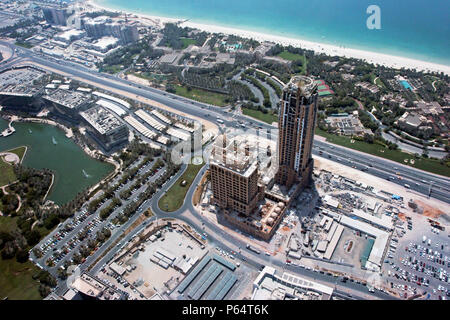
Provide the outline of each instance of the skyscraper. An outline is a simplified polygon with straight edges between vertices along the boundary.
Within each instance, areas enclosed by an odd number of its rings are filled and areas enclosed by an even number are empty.
[[[48,7],[43,7],[42,9],[45,20],[50,24],[55,25],[59,25],[66,26],[67,24],[67,19],[69,15],[66,8],[58,6],[50,6]]]
[[[280,108],[279,123],[279,130],[278,153],[279,167],[276,179],[277,183],[285,186],[289,189],[293,184],[298,183],[303,186],[308,183],[312,172],[313,165],[313,161],[311,153],[315,127],[318,97],[317,88],[312,79],[302,76],[298,76],[291,79],[284,89]]]

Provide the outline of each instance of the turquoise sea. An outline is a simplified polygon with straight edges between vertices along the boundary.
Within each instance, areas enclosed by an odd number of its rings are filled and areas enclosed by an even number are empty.
[[[217,25],[261,32],[324,43],[418,59],[429,62],[450,65],[450,0],[276,0],[157,0],[94,0],[98,4],[118,10],[167,17],[189,19],[194,22]],[[369,16],[366,11],[370,5],[378,5],[381,11],[381,30],[369,30],[366,26],[366,21]]]

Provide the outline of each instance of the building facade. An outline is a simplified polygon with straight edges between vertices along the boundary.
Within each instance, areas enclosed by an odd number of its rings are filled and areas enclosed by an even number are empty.
[[[69,16],[67,12],[67,9],[63,7],[52,6],[50,7],[46,7],[42,8],[43,14],[45,19],[49,24],[66,26],[67,24],[67,19]]]
[[[313,166],[313,161],[311,152],[314,135],[318,100],[317,86],[311,79],[304,77],[294,77],[284,89],[281,103],[279,119],[279,137],[278,146],[279,168],[276,178],[276,183],[290,188],[293,184],[298,183],[305,185],[309,182]]]
[[[117,117],[110,111],[99,106],[95,106],[81,113],[80,114],[84,121],[88,124],[87,129],[90,137],[105,150],[109,151],[113,148],[127,143],[129,132],[127,126]]]
[[[120,40],[121,44],[124,45],[139,40],[139,34],[138,29],[136,23],[126,22],[122,23],[114,21],[111,18],[103,16],[92,19],[87,19],[83,20],[84,29],[85,29],[88,36],[95,38],[101,38],[106,36],[110,37],[114,37]]]
[[[227,140],[226,136],[220,136],[216,141],[214,146],[210,163],[210,169],[211,185],[213,193],[213,203],[224,209],[234,211],[247,216],[253,213],[257,207],[259,201],[264,197],[264,188],[258,184],[259,175],[257,162],[252,159],[247,146],[239,143],[235,140]]]

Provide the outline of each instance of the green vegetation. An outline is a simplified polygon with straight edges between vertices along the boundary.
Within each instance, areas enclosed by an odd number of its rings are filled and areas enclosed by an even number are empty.
[[[101,220],[104,220],[109,217],[109,216],[118,205],[119,207],[122,203],[119,198],[114,197],[109,205],[104,208],[100,211],[99,216]]]
[[[295,54],[287,51],[284,51],[280,53],[279,52],[278,56],[286,60],[292,61],[299,60],[303,60],[304,58],[304,56],[299,54]]]
[[[16,40],[15,45],[23,47],[29,49],[33,47],[34,46],[29,43],[21,41],[17,41]]]
[[[17,218],[13,218],[8,216],[0,216],[0,233],[3,232],[13,232],[17,227],[16,222]]]
[[[413,155],[396,150],[392,150],[376,143],[369,143],[362,141],[355,140],[351,144],[351,138],[343,136],[339,136],[331,134],[316,127],[316,134],[327,138],[327,141],[339,145],[356,150],[377,156],[391,160],[405,165],[404,159],[408,159],[407,165],[415,168],[434,173],[450,177],[450,163],[442,163],[437,160],[425,158],[418,158]],[[409,162],[410,158],[414,160],[414,165]]]
[[[16,180],[16,176],[15,176],[13,167],[11,164],[7,163],[3,160],[3,157],[1,157],[0,162],[0,173],[1,171],[0,178],[0,186],[3,186],[8,184]]]
[[[123,69],[123,65],[106,65],[102,67],[102,72],[105,72],[111,74],[115,74],[119,72]]]
[[[244,84],[234,80],[231,80],[228,84],[229,93],[231,97],[231,98],[234,102],[239,101],[243,101],[245,100],[257,103],[259,102],[259,100],[253,93],[248,86]]]
[[[132,72],[128,74],[130,74],[143,79],[151,81],[162,81],[167,80],[167,75],[160,74],[156,74],[148,72],[139,73],[135,72]]]
[[[189,164],[186,170],[183,174],[175,183],[165,194],[159,201],[158,205],[161,210],[168,212],[172,212],[178,210],[182,205],[184,201],[186,194],[199,171],[204,165],[204,164],[199,165]],[[182,181],[186,181],[186,183],[182,185]]]
[[[272,105],[270,100],[270,96],[268,91],[267,88],[262,85],[258,80],[253,77],[249,76],[245,73],[242,73],[241,75],[241,79],[244,80],[248,81],[258,88],[262,93],[264,98],[264,100],[263,105],[267,108],[271,108]],[[251,71],[249,72],[250,74],[252,69],[247,69]]]
[[[180,39],[182,42],[182,49],[184,49],[188,47],[189,45],[194,44],[194,45],[198,42],[194,39],[188,38],[182,38]]]
[[[175,94],[194,100],[201,102],[222,107],[228,105],[228,96],[225,94],[213,92],[196,88],[184,87],[179,85],[175,85]]]
[[[191,36],[194,38],[189,38],[189,31],[193,29],[186,28],[182,28],[175,24],[171,23],[167,23],[162,31],[163,35],[163,39],[161,40],[160,44],[174,49],[174,50],[178,50],[187,48],[190,44],[194,44],[201,47],[207,38],[207,32],[200,32]]]
[[[150,38],[144,38],[128,46],[123,47],[116,50],[112,53],[107,55],[102,62],[97,64],[100,72],[105,72],[109,73],[114,74],[122,70],[126,67],[132,66],[134,62],[135,63],[143,63],[146,58],[152,59],[156,59],[164,54],[163,50],[155,49],[150,45]]]
[[[14,167],[10,164],[3,160],[3,156],[1,160],[0,158],[0,186],[3,186],[8,184],[16,180],[17,178],[14,172]],[[21,161],[23,157],[26,149],[27,148],[23,146],[17,148],[5,151],[6,152],[16,153]]]
[[[90,12],[86,12],[83,14],[87,17],[91,18],[95,18],[101,16],[106,16],[114,18],[119,16],[121,14],[118,12],[114,12],[103,10],[101,11]]]
[[[15,249],[10,245],[12,240],[20,242],[24,240],[21,236],[17,235],[24,226],[24,221],[19,217],[0,216],[0,249],[2,249],[2,256],[0,259],[0,299],[7,297],[12,300],[36,300],[46,296],[49,291],[49,284],[54,285],[53,278],[47,274],[43,275],[39,268],[28,260],[28,247],[17,251],[16,258],[10,257],[10,251]],[[27,233],[25,237],[30,247],[38,242],[41,236],[39,229],[46,229],[44,228],[34,228],[35,231]]]
[[[307,59],[306,58],[304,54],[296,53],[292,52],[297,50],[285,50],[278,54],[276,55],[286,60],[292,61],[291,66],[293,70],[293,73],[300,74],[306,74]]]
[[[37,274],[40,270],[35,265],[29,261],[22,263],[17,262],[15,259],[10,259],[6,260],[0,259],[0,300],[7,297],[11,300],[36,300],[41,299],[39,288],[40,287],[39,282],[33,279],[33,275]]]
[[[224,90],[225,82],[224,78],[219,76],[212,76],[204,75],[194,72],[185,72],[184,77],[180,80],[188,87],[198,88],[210,91],[221,93],[228,93]]]
[[[281,98],[282,94],[282,90],[278,84],[273,80],[268,77],[266,77],[265,81],[272,87],[279,98]]]
[[[265,113],[259,110],[256,110],[243,107],[242,110],[243,114],[249,116],[267,123],[271,124],[278,121],[278,117],[275,115],[271,113]]]

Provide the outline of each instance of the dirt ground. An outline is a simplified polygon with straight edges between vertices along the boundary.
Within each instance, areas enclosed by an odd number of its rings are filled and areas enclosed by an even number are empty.
[[[0,53],[2,54],[3,58],[3,60],[7,60],[8,59],[12,56],[12,52],[8,47],[1,45],[0,46]]]
[[[442,215],[446,213],[441,210],[436,208],[435,208],[427,204],[422,201],[418,200],[416,200],[417,206],[423,209],[423,215],[432,218],[437,218]]]
[[[150,85],[150,82],[147,80],[136,76],[132,74],[127,74],[129,75],[126,75],[127,80],[137,83],[137,84],[146,85],[146,86]]]
[[[417,203],[420,206],[424,208],[424,215],[429,215],[435,217],[442,215],[446,212],[450,212],[450,206],[444,202],[433,198],[428,198],[421,194],[406,189],[399,185],[383,179],[374,176],[356,169],[351,168],[321,157],[313,156],[314,160],[314,168],[319,170],[323,169],[345,177],[364,183],[370,186],[374,186],[378,190],[382,189],[388,192],[402,196],[405,200],[405,205],[411,199]],[[413,211],[406,207],[403,211]]]

